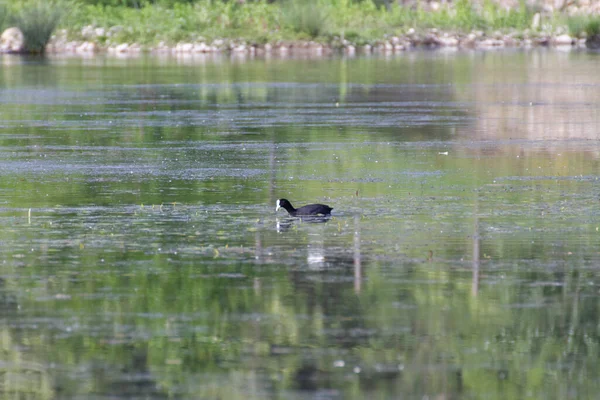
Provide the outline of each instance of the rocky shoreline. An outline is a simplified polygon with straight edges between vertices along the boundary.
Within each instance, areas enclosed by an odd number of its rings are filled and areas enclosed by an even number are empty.
[[[101,45],[99,39],[109,37],[117,31],[118,27],[107,30],[90,26],[82,30],[81,35],[85,40],[68,40],[68,33],[64,30],[54,35],[46,48],[46,54],[69,55],[90,55],[99,54],[122,55],[157,54],[163,55],[196,54],[219,54],[262,55],[275,54],[279,55],[306,54],[317,56],[334,54],[345,54],[398,53],[413,49],[479,49],[484,50],[508,48],[519,48],[552,47],[564,49],[600,49],[600,36],[588,38],[576,38],[564,33],[559,35],[540,35],[530,36],[522,33],[506,34],[497,33],[492,35],[479,31],[463,34],[452,33],[431,29],[423,33],[418,33],[411,29],[404,36],[389,36],[369,44],[357,44],[341,38],[336,38],[326,43],[315,41],[279,41],[274,43],[258,44],[243,40],[217,39],[212,41],[182,42],[172,45],[162,42],[155,46],[145,46],[135,43],[126,43]],[[23,34],[16,28],[10,28],[1,34],[0,45],[0,52],[9,53],[20,53],[23,46]]]
[[[397,53],[412,49],[422,48],[431,49],[484,49],[554,47],[564,49],[590,48],[595,49],[600,48],[600,38],[584,39],[571,37],[567,34],[528,37],[524,35],[512,34],[503,34],[487,35],[482,32],[472,32],[468,34],[456,34],[432,29],[423,34],[408,30],[407,35],[386,37],[371,44],[356,44],[342,38],[337,38],[327,44],[316,41],[280,41],[273,43],[257,44],[242,40],[220,39],[211,41],[183,42],[172,45],[163,42],[155,46],[145,47],[135,43],[123,43],[115,45],[101,46],[88,34],[88,40],[76,41],[68,41],[65,34],[55,36],[46,49],[49,54],[89,54],[104,53],[118,55],[151,54],[232,54],[230,53],[252,55],[275,54],[283,55],[296,54],[327,55],[337,53],[346,54]],[[94,34],[103,34],[103,32],[94,32]]]

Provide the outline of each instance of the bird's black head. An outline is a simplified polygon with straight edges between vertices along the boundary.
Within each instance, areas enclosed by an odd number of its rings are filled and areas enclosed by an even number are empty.
[[[276,203],[276,210],[277,212],[280,208],[284,208],[287,211],[293,210],[293,207],[290,202],[286,199],[278,199]]]

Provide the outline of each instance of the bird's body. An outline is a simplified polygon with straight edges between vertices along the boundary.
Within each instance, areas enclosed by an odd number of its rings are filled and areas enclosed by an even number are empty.
[[[321,204],[312,204],[303,206],[296,209],[292,205],[287,199],[279,199],[276,203],[276,212],[281,208],[283,208],[287,211],[290,216],[294,217],[317,216],[329,216],[333,208],[327,205]]]

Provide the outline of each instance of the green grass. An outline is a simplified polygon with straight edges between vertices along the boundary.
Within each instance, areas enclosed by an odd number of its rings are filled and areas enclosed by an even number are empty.
[[[211,41],[218,38],[245,40],[252,43],[263,43],[281,40],[295,40],[314,39],[324,42],[345,38],[357,44],[372,43],[390,35],[402,35],[410,29],[422,32],[432,28],[459,33],[468,33],[472,31],[518,33],[530,30],[535,10],[528,7],[523,0],[518,8],[507,10],[492,0],[475,1],[469,0],[457,0],[450,4],[442,4],[437,11],[425,10],[418,1],[416,7],[403,6],[394,1],[372,0],[284,0],[278,1],[258,0],[245,2],[210,0],[192,2],[156,1],[147,0],[136,2],[135,6],[113,5],[97,5],[85,0],[72,0],[60,26],[68,30],[70,38],[83,40],[82,28],[89,25],[104,28],[106,35],[93,39],[103,45],[135,42],[149,47],[160,42],[171,44],[186,41]],[[31,51],[39,51],[66,10],[41,0],[25,2],[9,1],[9,10],[16,10],[15,15],[29,42]],[[552,17],[544,19],[544,30],[552,32],[561,24],[573,31],[600,30],[598,22],[582,24],[574,19],[568,20]],[[4,14],[0,6],[0,24]]]
[[[2,2],[0,2],[0,31],[2,31],[7,28],[7,23],[9,15],[9,10],[7,6]]]
[[[567,24],[568,30],[570,35],[576,37],[581,37],[585,31],[585,27],[589,18],[588,16],[581,15],[578,15],[567,18]]]
[[[585,31],[588,37],[600,35],[600,17],[597,16],[592,18],[591,17],[585,27]]]
[[[277,3],[270,3],[265,0],[244,3],[213,1],[200,2],[193,4],[176,3],[171,8],[157,4],[149,4],[140,8],[86,5],[81,4],[64,24],[74,35],[86,25],[108,28],[115,26],[124,27],[109,38],[109,42],[134,42],[150,45],[161,41],[172,42],[222,38],[241,39],[261,43],[280,40],[316,39],[326,41],[333,37],[351,38],[357,43],[365,43],[381,39],[386,35],[404,33],[410,28],[421,30],[436,28],[461,32],[468,32],[475,29],[485,31],[496,30],[526,29],[530,26],[533,13],[524,5],[516,10],[506,11],[490,0],[486,0],[483,8],[476,8],[470,0],[458,0],[453,7],[443,6],[437,11],[426,11],[421,8],[404,7],[391,2],[386,6],[384,2],[341,0],[288,0]]]
[[[81,5],[66,20],[64,26],[69,28],[72,38],[78,39],[78,34],[84,26],[90,25],[105,28],[118,27],[108,39],[109,43],[135,42],[148,45],[164,41],[170,43],[203,39],[209,40],[222,37],[254,39],[259,40],[270,32],[276,25],[278,17],[276,8],[263,1],[246,5],[235,2],[215,2],[188,4],[178,3],[169,8],[159,5],[151,5],[140,8],[134,8],[107,6]]]
[[[520,3],[519,8],[506,10],[490,0],[486,0],[483,5],[483,10],[482,14],[483,18],[483,22],[489,29],[500,30],[525,30],[531,27],[533,17],[536,11],[526,5],[525,1],[521,0]]]
[[[568,29],[570,35],[576,37],[583,37],[584,35],[588,37],[594,36],[600,34],[600,16],[578,15],[574,15],[567,18],[566,22]]]
[[[316,0],[286,0],[281,7],[283,18],[282,22],[295,33],[308,36],[310,38],[315,38],[324,33],[327,27],[327,12],[324,7],[320,7]]]

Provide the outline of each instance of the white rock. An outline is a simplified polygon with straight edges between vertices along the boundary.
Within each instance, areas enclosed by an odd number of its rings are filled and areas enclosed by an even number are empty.
[[[114,48],[114,52],[119,53],[125,53],[128,51],[129,47],[130,46],[126,43],[121,43]]]
[[[573,39],[567,34],[562,34],[564,35],[560,35],[554,38],[553,43],[560,46],[560,45],[564,46],[565,45],[569,45],[569,46],[573,44]]]
[[[75,50],[76,53],[85,54],[93,53],[96,51],[96,47],[95,43],[86,41],[77,46]]]
[[[188,53],[192,52],[194,45],[191,43],[178,43],[176,47],[176,51],[180,53]]]
[[[315,43],[315,45],[313,46],[311,46],[310,50],[313,54],[318,55],[322,55],[324,50],[323,46],[321,44]]]
[[[65,52],[75,53],[77,51],[78,43],[72,41],[64,44],[63,48]]]
[[[539,29],[541,20],[541,16],[540,13],[536,13],[533,17],[531,27],[534,31],[535,30]]]
[[[487,39],[478,43],[478,47],[490,48],[495,47],[503,47],[504,45],[504,41],[497,39]]]
[[[203,42],[202,42],[194,45],[193,52],[196,53],[202,53],[206,52],[207,48],[206,44]]]
[[[95,35],[95,28],[91,25],[86,25],[88,26],[84,26],[81,31],[81,36],[88,39],[93,38]]]
[[[452,37],[450,36],[448,37],[441,37],[437,38],[437,41],[439,45],[447,47],[456,47],[459,45],[459,41],[456,37]]]
[[[10,27],[4,31],[0,37],[0,52],[22,52],[25,48],[25,41],[24,36],[22,32],[19,28],[15,27]]]

